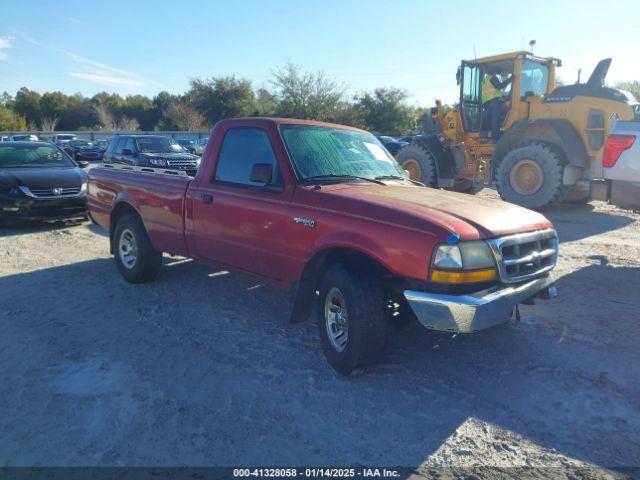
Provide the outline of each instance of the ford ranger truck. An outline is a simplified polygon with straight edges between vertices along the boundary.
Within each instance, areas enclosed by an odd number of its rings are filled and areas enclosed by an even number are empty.
[[[415,318],[428,329],[470,334],[508,321],[518,304],[555,296],[554,282],[550,275],[558,256],[558,238],[552,224],[543,215],[503,201],[434,189],[412,181],[374,135],[358,129],[325,123],[287,119],[248,118],[223,120],[215,126],[198,171],[193,178],[182,172],[130,167],[93,168],[89,173],[88,198],[92,219],[109,231],[110,247],[119,270],[128,282],[145,282],[155,279],[161,266],[163,252],[193,258],[216,267],[233,268],[262,278],[293,293],[291,322],[299,322],[315,314],[323,351],[328,361],[339,373],[348,374],[381,360],[388,334],[397,323]]]

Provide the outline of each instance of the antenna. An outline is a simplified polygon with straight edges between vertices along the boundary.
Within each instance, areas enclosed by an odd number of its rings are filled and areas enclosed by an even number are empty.
[[[537,40],[533,39],[529,41],[529,44],[531,51],[530,53],[533,54],[534,46],[536,45],[536,41]]]
[[[477,60],[476,49],[475,43],[473,46],[474,56],[474,60]]]

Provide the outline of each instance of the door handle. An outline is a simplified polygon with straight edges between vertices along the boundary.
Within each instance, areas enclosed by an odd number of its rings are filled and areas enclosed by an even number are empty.
[[[202,202],[205,204],[212,204],[213,202],[213,196],[209,194],[203,194],[202,197]]]

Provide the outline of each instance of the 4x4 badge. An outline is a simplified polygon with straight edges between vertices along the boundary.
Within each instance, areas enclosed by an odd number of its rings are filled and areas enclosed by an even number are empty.
[[[309,228],[314,228],[315,226],[315,220],[307,218],[301,217],[294,217],[293,220],[296,223],[300,223]]]

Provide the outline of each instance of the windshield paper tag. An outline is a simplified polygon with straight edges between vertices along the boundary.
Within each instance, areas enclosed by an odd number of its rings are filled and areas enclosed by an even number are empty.
[[[365,142],[363,142],[364,144],[367,148],[373,155],[376,159],[382,161],[391,162],[389,158],[382,148],[378,145],[373,143]]]

